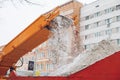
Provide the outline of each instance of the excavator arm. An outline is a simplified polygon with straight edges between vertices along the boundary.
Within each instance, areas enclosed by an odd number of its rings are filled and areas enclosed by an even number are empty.
[[[5,75],[8,69],[20,59],[20,57],[21,57],[31,50],[36,47],[42,43],[47,40],[52,32],[45,27],[48,26],[49,26],[50,22],[56,17],[59,15],[59,7],[55,8],[54,10],[42,15],[30,25],[23,31],[11,41],[3,48],[2,52],[0,52],[0,76],[1,76]]]

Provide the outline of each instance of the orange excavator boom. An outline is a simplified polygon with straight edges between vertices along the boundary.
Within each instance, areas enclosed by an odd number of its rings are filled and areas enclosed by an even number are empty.
[[[8,69],[15,63],[24,55],[28,52],[32,50],[32,49],[36,47],[42,43],[47,40],[52,32],[45,27],[48,26],[49,26],[50,22],[56,17],[59,15],[59,7],[55,8],[54,10],[42,15],[36,20],[31,24],[23,31],[11,41],[5,46],[0,54],[0,76],[5,75]]]

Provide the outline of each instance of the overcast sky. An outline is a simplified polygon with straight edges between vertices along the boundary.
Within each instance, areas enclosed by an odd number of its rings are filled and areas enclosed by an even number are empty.
[[[71,0],[29,0],[29,1],[34,3],[34,5],[30,3],[31,4],[27,4],[27,3],[23,1],[23,2],[18,1],[20,0],[0,0],[0,46],[3,45],[7,44],[10,41],[23,30],[38,17],[39,17],[41,13],[42,14],[52,9],[57,6],[67,2]],[[95,0],[77,0],[83,3],[83,4],[87,3],[86,4],[90,3],[94,1],[97,1]],[[12,1],[14,2],[11,2]]]

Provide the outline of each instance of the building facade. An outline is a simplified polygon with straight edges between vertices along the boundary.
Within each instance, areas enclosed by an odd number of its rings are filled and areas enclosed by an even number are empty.
[[[111,40],[117,44],[120,45],[120,34],[119,36],[120,32],[120,1],[118,0],[98,0],[94,2],[84,6],[81,9],[81,11],[80,30],[81,31],[80,34],[82,42],[82,46],[86,49],[89,49],[102,40],[109,39],[107,40]]]
[[[53,71],[54,67],[55,68],[53,63],[50,58],[52,57],[52,55],[48,50],[48,43],[47,45],[48,42],[47,41],[45,42],[41,45],[36,48],[35,51],[36,55],[35,66],[35,71],[39,71],[41,76],[43,75],[47,75],[49,72]]]

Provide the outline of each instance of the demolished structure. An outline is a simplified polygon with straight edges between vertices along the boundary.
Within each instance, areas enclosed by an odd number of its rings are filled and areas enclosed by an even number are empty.
[[[60,31],[60,27],[58,32],[60,32],[58,36],[56,36],[56,38],[60,37],[60,42],[56,42],[55,38],[53,38],[53,37],[35,49],[35,51],[37,54],[37,56],[41,56],[42,57],[38,57],[38,60],[36,65],[38,65],[37,69],[39,69],[41,73],[41,75],[46,75],[50,72],[52,72],[62,65],[60,60],[63,60],[62,57],[64,56],[68,57],[67,62],[63,63],[64,64],[69,63],[73,61],[74,57],[75,57],[80,53],[76,53],[80,51],[81,51],[80,46],[81,45],[79,45],[81,41],[80,38],[80,27],[79,23],[80,19],[80,9],[82,6],[82,4],[76,1],[70,1],[60,6],[60,15],[65,16],[68,18],[72,19],[74,23],[74,19],[75,20],[76,20],[75,22],[78,22],[74,24],[76,25],[75,27],[73,23],[72,25],[68,27],[69,28],[65,30],[64,27],[66,28],[67,27],[63,25],[63,26]],[[55,47],[58,45],[62,47],[61,48],[65,49],[65,50],[67,53],[65,55],[61,53],[64,51],[60,52],[60,50],[57,50],[55,49],[59,47]],[[64,25],[66,21],[63,18],[64,23]],[[56,60],[53,59],[53,57],[56,57]],[[59,55],[60,53],[61,58],[59,57],[58,57]],[[53,51],[55,50],[56,52]],[[54,54],[57,53],[58,53],[58,54]],[[66,39],[63,39],[64,38]],[[63,43],[60,43],[61,42]],[[58,44],[55,44],[56,43]],[[52,45],[53,44],[55,45]]]
[[[49,73],[49,76],[67,76],[83,69],[97,62],[98,61],[99,61],[109,56],[118,51],[119,51],[120,48],[115,44],[113,42],[104,40],[100,42],[99,41],[98,45],[94,46],[95,47],[90,50],[85,51],[81,53],[76,57],[72,63],[65,65],[58,69],[54,72],[53,71],[50,75]]]

